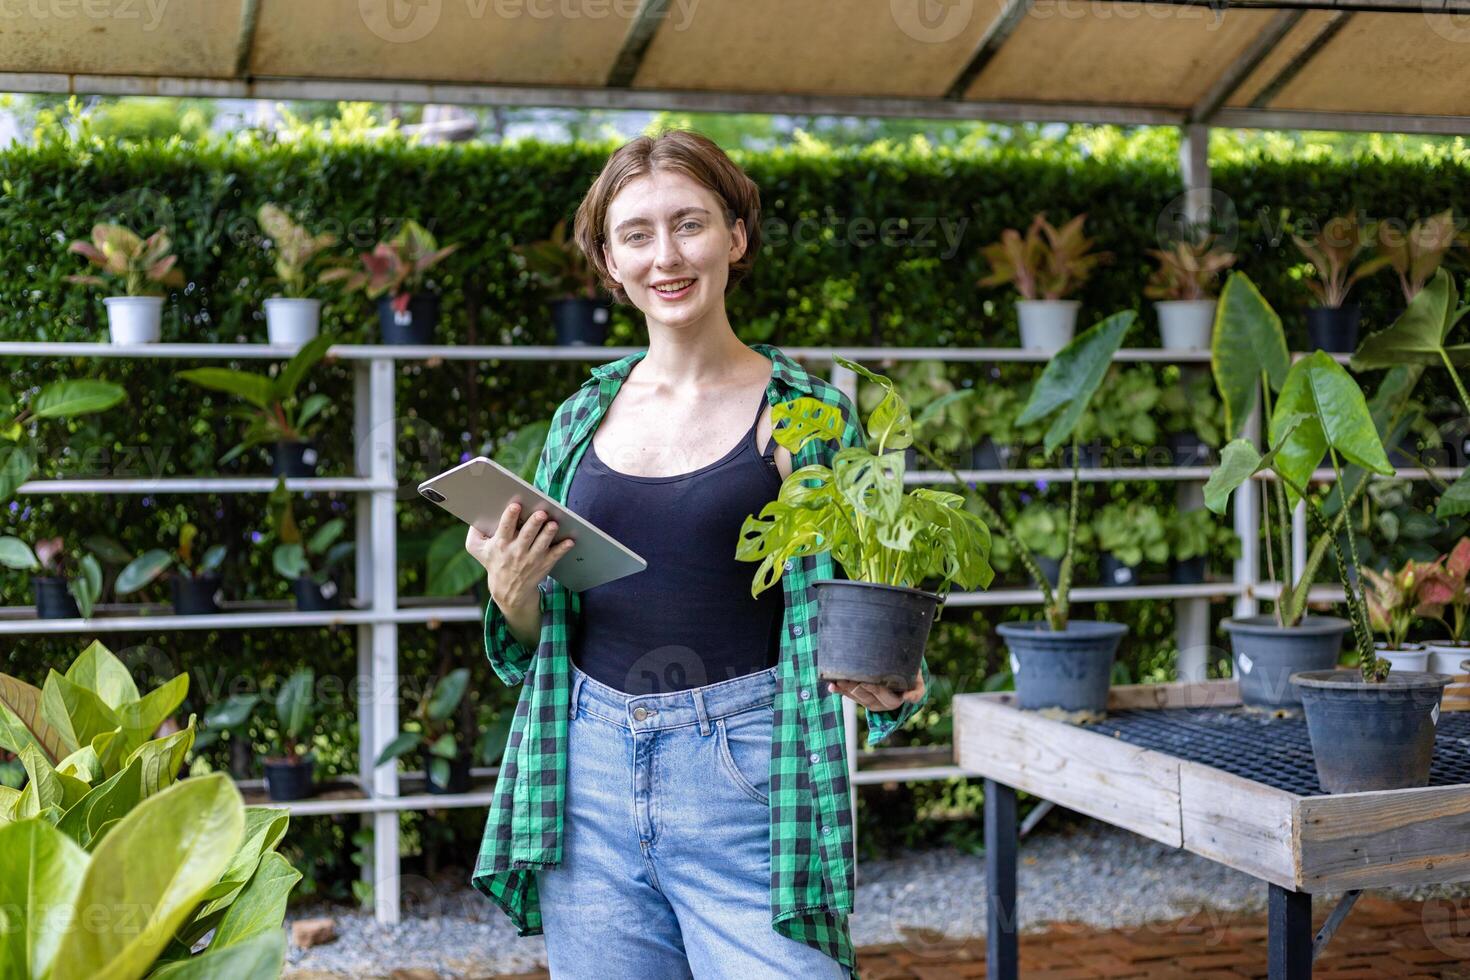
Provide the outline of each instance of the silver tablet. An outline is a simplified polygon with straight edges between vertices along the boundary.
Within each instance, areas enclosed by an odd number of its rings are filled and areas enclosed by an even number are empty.
[[[495,533],[505,508],[515,501],[522,505],[520,525],[540,508],[558,523],[556,542],[570,537],[577,543],[553,566],[550,575],[572,592],[581,591],[645,570],[648,562],[604,532],[551,499],[505,467],[485,457],[476,457],[418,485],[419,494],[487,535]]]

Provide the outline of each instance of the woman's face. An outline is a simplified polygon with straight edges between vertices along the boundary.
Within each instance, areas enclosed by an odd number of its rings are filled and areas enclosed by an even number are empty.
[[[737,219],[733,227],[727,227],[717,195],[679,171],[656,171],[629,181],[610,203],[607,216],[608,235],[603,254],[610,271],[628,295],[631,302],[650,319],[669,326],[696,324],[723,308],[729,265],[743,256],[747,240],[743,220]]]

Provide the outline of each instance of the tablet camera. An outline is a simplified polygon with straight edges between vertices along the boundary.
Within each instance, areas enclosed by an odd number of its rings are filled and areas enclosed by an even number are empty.
[[[433,502],[438,503],[444,503],[445,497],[435,489],[426,487],[421,490],[422,495]]]

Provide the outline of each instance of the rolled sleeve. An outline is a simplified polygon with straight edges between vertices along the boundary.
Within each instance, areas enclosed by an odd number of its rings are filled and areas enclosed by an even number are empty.
[[[920,674],[924,683],[924,694],[918,702],[906,702],[894,709],[887,711],[867,709],[867,720],[868,734],[866,743],[870,748],[885,739],[925,705],[929,699],[930,676],[926,658],[920,658]]]
[[[496,673],[507,686],[514,686],[522,682],[536,651],[529,648],[514,637],[509,627],[508,621],[494,600],[490,598],[487,602],[485,617],[485,643],[488,660]],[[544,618],[548,598],[544,581],[538,588],[538,604]]]

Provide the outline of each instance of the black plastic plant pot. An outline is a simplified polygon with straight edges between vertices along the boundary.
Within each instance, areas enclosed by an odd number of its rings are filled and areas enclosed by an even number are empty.
[[[269,758],[264,761],[265,782],[269,799],[273,801],[284,801],[297,800],[311,797],[315,792],[314,769],[314,758],[308,754],[293,761],[282,758]]]
[[[1104,447],[1098,442],[1079,445],[1077,455],[1077,468],[1082,469],[1097,468],[1101,466],[1105,454]],[[1061,466],[1066,469],[1073,466],[1072,446],[1068,445],[1062,448],[1061,457]]]
[[[611,307],[607,301],[582,298],[557,299],[551,303],[551,313],[558,345],[565,346],[584,345],[601,346],[605,344]]]
[[[439,295],[432,293],[417,293],[412,295],[406,309],[400,313],[392,307],[392,297],[385,295],[378,300],[378,306],[382,343],[392,345],[433,345],[440,311]]]
[[[1366,683],[1356,669],[1299,672],[1290,678],[1301,694],[1319,784],[1326,793],[1344,793],[1422,787],[1428,784],[1443,690],[1452,679],[1447,675],[1424,672],[1391,672],[1382,683]]]
[[[1168,440],[1173,465],[1179,467],[1209,465],[1210,449],[1195,433],[1189,432],[1170,433]]]
[[[218,598],[221,586],[220,576],[216,574],[207,574],[190,578],[175,576],[171,579],[174,610],[176,615],[204,615],[219,613]]]
[[[440,785],[433,780],[431,762],[434,756],[426,750],[421,750],[421,763],[425,773],[425,784],[429,794],[460,794],[468,792],[470,787],[472,757],[469,753],[465,753],[452,760],[444,760],[449,762],[449,775],[447,785]]]
[[[1047,581],[1054,589],[1059,582],[1061,560],[1042,556],[1036,556],[1036,562]]]
[[[1100,571],[1101,585],[1108,587],[1119,587],[1132,586],[1138,584],[1138,566],[1126,564],[1110,553],[1103,553],[1100,558]]]
[[[1200,584],[1205,582],[1208,569],[1208,558],[1202,555],[1187,559],[1175,559],[1171,561],[1171,581],[1176,584]]]
[[[1125,624],[1098,621],[1070,620],[1062,631],[1052,631],[1044,621],[1003,623],[996,628],[1008,647],[1019,707],[1026,710],[1058,709],[1068,712],[1084,712],[1100,716],[1105,714],[1113,662],[1120,642],[1129,629]]]
[[[1361,311],[1357,303],[1350,303],[1337,308],[1327,307],[1312,307],[1305,310],[1310,349],[1319,349],[1332,353],[1353,353],[1357,348]]]
[[[1298,709],[1303,700],[1290,679],[1294,673],[1308,671],[1330,671],[1337,665],[1344,636],[1351,625],[1346,619],[1330,616],[1304,616],[1295,627],[1279,627],[1271,614],[1223,619],[1222,626],[1231,637],[1234,670],[1243,704],[1264,709]]]
[[[908,690],[918,673],[927,640],[942,597],[938,593],[892,585],[837,579],[814,580],[818,605],[818,678],[855,681],[885,686],[900,691]]]
[[[36,576],[32,578],[37,617],[43,619],[72,619],[81,618],[81,614],[74,598],[68,590],[68,580],[58,577]]]
[[[270,451],[272,475],[290,478],[311,478],[317,475],[318,452],[310,442],[280,441],[272,445]]]
[[[341,599],[337,584],[332,579],[318,585],[310,576],[301,576],[291,581],[298,611],[307,612],[336,610],[341,608]]]
[[[971,452],[970,468],[977,470],[998,470],[1006,468],[1009,452],[1009,447],[998,447],[991,438],[987,437],[979,443],[974,446]]]

